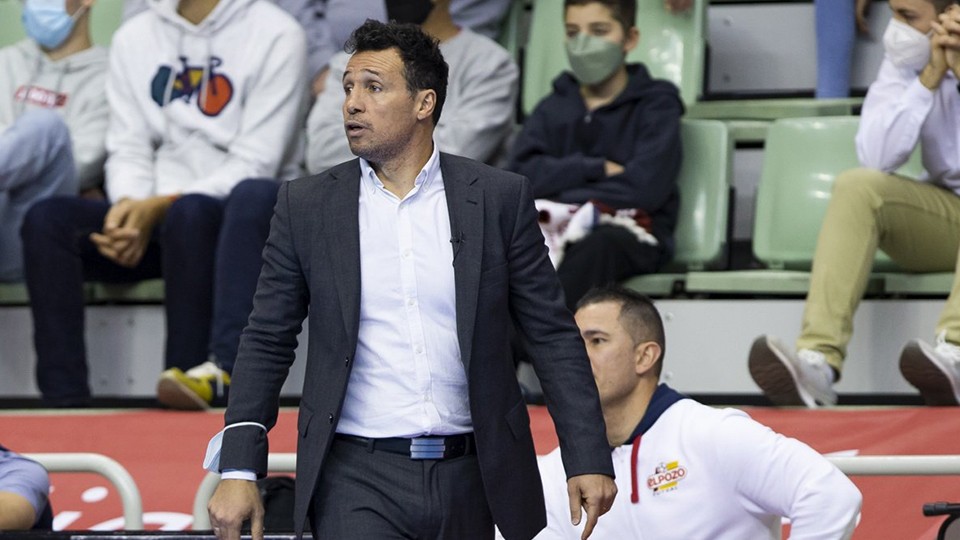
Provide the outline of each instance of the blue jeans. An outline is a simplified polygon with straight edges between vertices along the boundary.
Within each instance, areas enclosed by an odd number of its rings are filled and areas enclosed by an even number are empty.
[[[18,117],[14,123],[0,134],[0,281],[20,281],[23,276],[22,250],[19,233],[21,224],[27,211],[36,201],[55,195],[76,195],[78,187],[70,137],[68,128],[57,113],[47,110],[31,110]]]
[[[815,14],[817,61],[817,69],[816,98],[839,98],[848,97],[850,89],[851,63],[856,35],[855,0],[815,0]]]
[[[84,338],[84,316],[83,281],[126,283],[161,277],[165,280],[166,345],[164,354],[166,367],[191,368],[213,356],[223,369],[232,371],[241,332],[246,324],[262,263],[261,253],[267,237],[279,185],[275,180],[246,180],[237,185],[225,200],[197,194],[182,196],[171,205],[163,221],[158,225],[139,265],[133,268],[123,267],[100,255],[88,234],[100,230],[110,203],[67,197],[54,197],[35,204],[25,216],[22,232],[26,282],[30,296],[37,361],[37,382],[45,402],[55,406],[83,405],[90,397]]]

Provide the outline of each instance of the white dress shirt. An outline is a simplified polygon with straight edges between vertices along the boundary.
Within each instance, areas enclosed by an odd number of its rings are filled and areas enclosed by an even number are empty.
[[[412,437],[434,434],[454,434],[472,431],[466,375],[462,364],[457,332],[456,303],[450,221],[437,147],[435,143],[433,153],[416,178],[414,187],[402,200],[387,190],[367,161],[360,159],[361,171],[359,205],[361,288],[358,345],[337,432],[364,437]]]
[[[859,160],[863,166],[891,173],[906,163],[917,144],[921,144],[922,163],[926,173],[920,180],[928,180],[960,194],[960,92],[957,79],[949,69],[937,90],[931,91],[919,81],[919,75],[911,70],[898,68],[886,56],[881,65],[877,79],[870,87],[864,102],[856,143]]]

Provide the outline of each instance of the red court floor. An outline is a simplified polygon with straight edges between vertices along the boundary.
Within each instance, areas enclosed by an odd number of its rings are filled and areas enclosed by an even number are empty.
[[[134,410],[74,413],[0,412],[0,443],[22,452],[96,452],[112,457],[129,470],[141,490],[148,529],[181,530],[190,528],[193,496],[204,474],[200,466],[208,438],[222,427],[222,412],[198,413]],[[746,408],[754,418],[780,432],[802,440],[823,453],[837,452],[873,455],[960,454],[960,409],[909,408],[812,411]],[[921,504],[944,499],[960,502],[960,477],[859,477],[853,479],[865,495],[862,520],[854,538],[874,540],[934,540],[938,521],[921,515]],[[53,474],[53,499],[58,529],[122,529],[120,501],[111,487],[101,477],[85,474]],[[271,436],[271,452],[295,452],[296,410],[285,410]],[[558,445],[550,418],[542,407],[530,408],[538,452],[545,453]]]

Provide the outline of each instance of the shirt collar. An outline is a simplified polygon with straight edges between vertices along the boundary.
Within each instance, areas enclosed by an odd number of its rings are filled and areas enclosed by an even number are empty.
[[[439,150],[437,144],[433,141],[433,147],[432,154],[415,179],[413,190],[406,196],[409,197],[420,191],[426,191],[437,185],[442,185],[442,182],[434,182],[435,179],[441,178],[439,156]],[[359,159],[361,174],[362,184],[372,191],[385,189],[383,184],[368,161],[361,157]]]
[[[674,390],[665,384],[659,384],[653,394],[645,412],[640,422],[634,432],[624,444],[628,444],[651,428],[665,411],[671,406],[677,402],[688,398],[688,397]]]

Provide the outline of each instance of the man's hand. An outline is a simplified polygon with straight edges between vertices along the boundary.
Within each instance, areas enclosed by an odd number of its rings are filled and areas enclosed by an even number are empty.
[[[580,540],[586,540],[591,534],[600,516],[607,512],[611,508],[617,493],[617,488],[613,479],[605,475],[595,474],[586,474],[572,477],[568,479],[568,492],[572,524],[577,525],[581,522],[581,507],[587,512],[587,522]]]
[[[668,12],[674,14],[678,14],[683,13],[689,10],[693,5],[693,0],[664,0],[664,6]]]
[[[91,233],[90,238],[103,256],[123,266],[131,268],[137,266],[146,250],[154,227],[162,220],[173,201],[172,197],[158,196],[142,200],[123,199],[112,205],[105,218],[102,233]]]
[[[943,50],[945,63],[959,78],[960,76],[960,6],[954,5],[950,5],[938,18],[938,22],[932,23],[934,34],[932,41],[936,42]]]
[[[251,534],[253,540],[263,540],[263,527],[264,509],[256,483],[248,480],[222,480],[208,503],[208,512],[214,533],[219,540],[239,540],[241,536],[241,528],[244,521],[249,519],[251,523]]]

